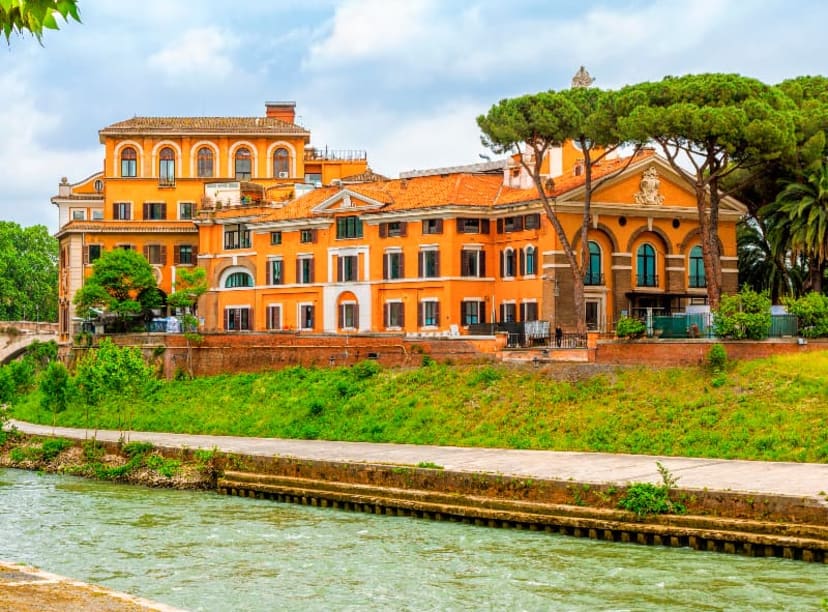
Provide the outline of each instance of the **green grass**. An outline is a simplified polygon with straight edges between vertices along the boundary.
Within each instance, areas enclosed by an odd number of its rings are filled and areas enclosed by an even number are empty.
[[[470,446],[614,452],[785,461],[828,462],[828,351],[734,363],[714,382],[714,374],[704,366],[653,370],[644,368],[622,369],[576,382],[557,381],[542,370],[518,369],[506,366],[458,366],[434,365],[409,369],[374,369],[365,367],[322,369],[294,367],[268,373],[231,375],[161,383],[151,396],[132,407],[131,429],[188,433]],[[86,407],[74,404],[57,416],[57,425],[118,429],[119,415],[115,404],[90,409],[87,423]],[[39,392],[32,392],[12,407],[16,419],[51,424],[52,414],[41,410]]]

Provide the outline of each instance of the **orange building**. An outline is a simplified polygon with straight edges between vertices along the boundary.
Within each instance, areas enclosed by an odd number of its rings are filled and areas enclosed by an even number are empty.
[[[254,207],[242,214],[236,210],[203,210],[199,216],[201,264],[206,267],[211,288],[198,310],[207,331],[280,330],[338,333],[381,332],[452,335],[479,330],[478,323],[545,321],[544,334],[554,325],[572,329],[575,324],[571,274],[561,247],[528,176],[518,164],[499,162],[410,173],[402,178],[331,186],[313,191],[283,205]],[[670,313],[707,301],[693,189],[662,159],[648,150],[624,169],[627,160],[610,160],[595,168],[595,178],[612,175],[593,195],[586,294],[587,322],[590,329],[607,330],[623,313]],[[570,240],[576,245],[583,209],[583,178],[577,153],[565,146],[549,155],[549,175],[554,178],[554,204]],[[736,201],[725,199],[720,221],[725,292],[737,289],[735,225],[744,210]]]
[[[74,309],[71,301],[90,271],[90,266],[103,252],[117,247],[142,251],[154,269],[160,288],[167,294],[174,289],[176,270],[183,266],[196,266],[199,261],[199,233],[194,221],[202,207],[240,206],[289,200],[298,193],[367,170],[367,158],[363,151],[330,151],[309,146],[310,132],[295,123],[294,102],[267,102],[264,117],[136,117],[110,125],[98,132],[105,151],[103,171],[72,185],[64,178],[53,201],[59,210],[60,228],[57,235],[60,242],[59,330],[64,338],[73,332]]]

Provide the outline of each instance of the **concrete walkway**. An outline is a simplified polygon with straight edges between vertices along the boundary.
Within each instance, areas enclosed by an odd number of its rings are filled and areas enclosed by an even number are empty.
[[[687,489],[701,489],[817,498],[828,506],[828,464],[819,464],[743,461],[596,453],[470,448],[392,444],[255,438],[140,432],[128,432],[127,439],[131,441],[143,441],[162,447],[217,449],[224,452],[258,456],[278,456],[327,461],[412,465],[422,462],[432,462],[452,471],[493,473],[539,479],[570,480],[583,483],[661,482],[655,462],[660,461],[678,479],[678,486]],[[36,425],[13,420],[9,422],[24,433],[83,439],[95,435],[100,441],[116,441],[122,436],[118,431],[88,430]]]

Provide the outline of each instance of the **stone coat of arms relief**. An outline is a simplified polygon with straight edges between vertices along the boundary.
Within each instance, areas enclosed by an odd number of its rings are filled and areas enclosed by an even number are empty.
[[[640,184],[640,190],[634,196],[635,203],[647,206],[655,206],[662,205],[664,201],[664,196],[659,193],[660,180],[657,171],[653,166],[643,172]]]

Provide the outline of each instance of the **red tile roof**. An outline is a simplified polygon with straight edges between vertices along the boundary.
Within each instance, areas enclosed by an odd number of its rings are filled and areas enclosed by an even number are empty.
[[[57,234],[58,237],[68,233],[81,232],[108,233],[197,233],[198,229],[192,221],[127,221],[104,220],[100,221],[71,221],[60,228]]]
[[[223,134],[263,135],[267,136],[290,135],[301,135],[309,139],[310,133],[301,126],[271,117],[133,117],[133,118],[114,123],[100,130],[99,135],[103,143],[104,136],[147,135],[202,134],[208,135]]]

